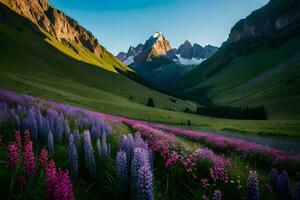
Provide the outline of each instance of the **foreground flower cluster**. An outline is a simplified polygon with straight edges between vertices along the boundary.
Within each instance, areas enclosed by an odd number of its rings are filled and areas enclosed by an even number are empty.
[[[130,134],[123,136],[121,140],[120,146],[120,150],[118,153],[116,161],[117,165],[117,180],[119,189],[123,195],[127,192],[128,188],[130,188],[130,198],[138,200],[152,200],[153,196],[152,160],[152,154],[148,150],[148,146],[146,142],[145,143],[138,133],[134,137]]]

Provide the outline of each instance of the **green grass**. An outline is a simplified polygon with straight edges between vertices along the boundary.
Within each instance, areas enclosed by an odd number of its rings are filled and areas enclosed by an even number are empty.
[[[253,133],[266,133],[271,136],[275,134],[290,137],[299,137],[300,124],[298,120],[258,121],[227,120],[194,115],[181,112],[187,107],[194,109],[197,105],[191,102],[176,99],[176,103],[171,102],[169,96],[150,89],[141,85],[118,73],[113,73],[93,65],[82,62],[67,55],[57,48],[50,45],[45,40],[45,36],[32,33],[31,29],[26,26],[23,18],[11,16],[11,20],[17,21],[16,24],[0,20],[0,87],[10,89],[14,91],[77,106],[101,112],[119,115],[136,119],[162,123],[178,125],[186,124],[189,119],[194,127],[195,126],[206,129],[218,130],[231,129]],[[144,106],[150,96],[154,99],[155,108]],[[62,45],[63,48],[69,49]],[[169,111],[171,109],[175,111]]]
[[[209,60],[190,72],[181,82],[186,94],[197,94],[196,91],[204,91],[204,96],[215,104],[219,105],[238,106],[252,106],[265,105],[268,117],[272,119],[299,119],[300,115],[300,109],[298,103],[300,99],[300,76],[299,67],[300,63],[299,58],[292,63],[290,63],[281,71],[253,84],[247,84],[247,82],[267,71],[272,69],[287,60],[299,51],[300,37],[296,37],[274,48],[263,47],[258,49],[246,56],[235,57],[230,63],[222,67],[219,71],[208,77],[209,73],[216,68],[227,58],[229,53],[226,48],[221,49],[218,53]]]

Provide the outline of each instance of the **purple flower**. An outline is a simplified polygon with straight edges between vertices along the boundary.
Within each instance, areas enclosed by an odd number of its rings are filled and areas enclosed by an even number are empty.
[[[35,173],[35,160],[33,151],[32,146],[32,142],[30,141],[26,143],[24,147],[24,170],[29,176],[33,176]]]
[[[256,171],[250,171],[250,173],[248,179],[248,199],[251,200],[259,200],[259,192],[258,183],[258,179]]]
[[[150,166],[147,164],[145,164],[139,169],[138,173],[137,182],[136,195],[136,199],[139,200],[152,200],[153,196],[153,191],[152,193],[153,188],[152,173]]]
[[[73,135],[70,135],[69,138],[69,152],[71,163],[71,172],[73,180],[76,180],[78,173],[78,160],[76,147],[74,142],[74,138]]]
[[[54,146],[53,135],[50,131],[48,134],[48,149],[49,151],[53,156],[54,152]]]
[[[135,148],[134,151],[133,158],[131,164],[131,184],[132,196],[136,196],[137,192],[137,184],[139,171],[141,168],[141,167],[145,165],[146,166],[150,167],[149,164],[148,153],[145,149],[139,148]]]
[[[96,168],[94,156],[93,149],[91,142],[90,132],[88,131],[84,131],[84,156],[87,169],[91,176],[94,176],[96,173]]]
[[[74,142],[76,146],[76,147],[78,150],[81,145],[81,141],[79,131],[76,129],[75,128],[74,135]]]
[[[57,179],[57,173],[56,166],[54,160],[50,160],[47,166],[46,172],[45,175],[45,183],[47,195],[47,199],[54,199],[55,187]]]
[[[213,200],[221,200],[222,198],[222,194],[220,190],[215,190],[213,197]]]
[[[8,158],[8,164],[10,168],[11,166],[11,168],[17,165],[19,161],[19,151],[17,145],[16,146],[15,142],[13,142],[9,144],[8,147],[8,152],[7,150]]]
[[[289,182],[289,177],[286,171],[284,171],[280,174],[279,174],[277,182],[277,190],[278,194],[281,199],[288,199],[290,196],[291,192]]]
[[[117,184],[120,190],[120,191],[124,192],[126,190],[128,182],[128,174],[127,161],[127,157],[125,152],[123,151],[119,151],[117,154],[116,162],[117,164],[116,176],[117,178]]]
[[[67,139],[69,139],[71,133],[69,124],[67,119],[66,118],[64,122],[65,132]]]

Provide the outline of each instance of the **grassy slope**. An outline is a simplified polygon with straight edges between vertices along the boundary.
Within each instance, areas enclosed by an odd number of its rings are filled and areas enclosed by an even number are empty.
[[[240,87],[245,83],[283,62],[300,50],[300,36],[293,39],[276,48],[261,48],[247,56],[243,56],[235,59],[227,65],[222,68],[216,73],[210,76],[208,74],[214,69],[226,58],[225,51],[221,51],[210,60],[189,73],[187,77],[183,80],[182,84],[191,85],[184,92],[191,93],[205,88],[207,93],[206,97],[210,99],[214,104],[231,105],[229,106],[248,105],[253,106],[265,104],[269,117],[279,119],[288,118],[292,119],[300,117],[300,109],[297,103],[300,99],[300,82],[299,61],[290,65],[280,72],[266,79],[248,87]]]
[[[108,113],[116,114],[137,119],[148,120],[163,123],[179,124],[184,123],[190,120],[193,126],[198,126],[204,128],[217,130],[230,129],[240,130],[253,133],[264,132],[270,134],[276,133],[284,135],[293,135],[298,137],[299,121],[248,121],[228,120],[205,117],[178,112],[168,111],[160,108],[170,108],[178,111],[182,110],[187,106],[194,107],[195,105],[191,103],[179,100],[175,103],[169,102],[169,96],[154,91],[142,86],[119,74],[110,72],[89,64],[77,60],[62,53],[44,41],[44,38],[34,34],[26,28],[20,26],[22,31],[0,22],[0,46],[1,50],[0,59],[0,87],[11,89],[15,91],[25,93],[74,105]],[[150,108],[143,105],[147,102],[148,97],[153,97],[155,105],[159,108]],[[133,101],[129,100],[130,95],[133,97]]]

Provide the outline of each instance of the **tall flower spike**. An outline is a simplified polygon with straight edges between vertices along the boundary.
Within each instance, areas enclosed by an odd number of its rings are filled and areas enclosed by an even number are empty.
[[[128,176],[127,159],[126,152],[122,151],[121,151],[117,153],[116,164],[117,162],[116,178],[117,176],[117,184],[121,192],[124,192],[126,190],[128,182]]]
[[[24,136],[24,140],[25,142],[23,143],[26,143],[32,140],[30,138],[30,133],[28,129],[26,131],[25,129]]]
[[[222,194],[220,190],[215,190],[213,197],[213,200],[221,200],[222,198]]]
[[[54,140],[53,135],[50,131],[48,134],[48,149],[49,151],[53,156],[54,152]]]
[[[100,159],[101,159],[102,155],[101,148],[101,142],[100,138],[97,138],[96,145],[97,152]]]
[[[259,192],[258,183],[258,179],[256,171],[250,171],[250,173],[248,179],[248,200],[259,200]]]
[[[69,140],[69,152],[71,163],[71,172],[73,180],[76,180],[78,173],[78,160],[76,146],[75,147],[74,139],[73,135],[70,135]]]
[[[277,190],[278,194],[281,199],[288,199],[290,197],[291,193],[291,191],[289,183],[289,177],[286,171],[284,171],[278,176],[277,185]]]
[[[102,158],[105,162],[107,160],[109,155],[107,154],[109,154],[108,149],[106,137],[106,134],[102,134],[101,143],[101,150],[102,154]]]
[[[84,153],[85,161],[87,169],[91,176],[94,176],[96,173],[96,166],[94,157],[93,148],[91,143],[91,139],[89,131],[85,131],[84,134]]]
[[[150,166],[150,165],[145,164],[145,165],[141,167],[138,173],[137,184],[136,199],[139,200],[152,200],[153,198],[153,189],[152,172]]]
[[[17,165],[19,161],[19,151],[15,143],[13,142],[9,144],[8,147],[7,153],[8,155],[8,164],[10,168],[11,168]]]
[[[33,176],[35,173],[35,160],[33,151],[32,146],[32,142],[30,141],[26,143],[24,149],[24,170],[28,175]]]
[[[57,200],[73,200],[74,198],[73,192],[72,185],[68,172],[69,171],[65,171],[59,170],[57,174],[57,178],[55,188],[54,199]]]
[[[57,177],[57,173],[55,164],[54,160],[50,160],[47,166],[45,177],[45,182],[47,195],[47,199],[54,199],[55,188]]]
[[[142,166],[147,165],[149,166],[148,153],[145,149],[137,148],[135,148],[134,151],[133,158],[131,164],[131,186],[132,196],[135,197],[136,197],[137,191],[137,185],[138,175],[139,171]]]
[[[16,131],[15,136],[15,142],[17,149],[18,147],[18,152],[21,153],[22,149],[22,140],[20,131]]]
[[[80,135],[78,129],[75,129],[74,134],[74,142],[76,146],[76,148],[78,151],[81,144]]]
[[[44,149],[43,148],[40,154],[39,160],[39,164],[42,168],[46,169],[48,160],[48,151]]]

